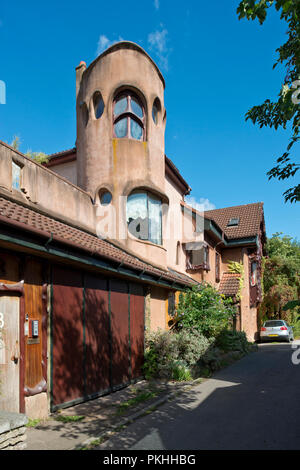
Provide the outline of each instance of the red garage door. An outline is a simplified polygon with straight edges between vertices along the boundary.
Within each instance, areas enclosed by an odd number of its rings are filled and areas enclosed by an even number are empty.
[[[107,279],[102,276],[82,272],[67,268],[54,266],[53,274],[52,315],[51,319],[52,331],[52,410],[104,394],[127,384],[132,380],[142,376],[142,368],[144,352],[144,303],[143,286],[129,283],[116,279]]]
[[[84,396],[83,329],[83,319],[82,312],[83,300],[82,277],[81,273],[70,269],[58,267],[54,267],[53,272],[53,290],[52,313],[52,395],[53,405],[57,405],[72,401]]]

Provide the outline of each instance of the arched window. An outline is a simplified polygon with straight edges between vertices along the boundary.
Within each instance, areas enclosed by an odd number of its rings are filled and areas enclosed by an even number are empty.
[[[151,241],[153,243],[160,245],[162,244],[162,204],[159,198],[150,193],[142,191],[135,191],[128,196],[127,201],[127,223],[129,232],[138,239]]]
[[[126,91],[119,94],[114,101],[113,108],[113,122],[114,136],[118,138],[130,138],[138,140],[145,140],[145,113],[144,108],[139,98],[135,94],[130,91]]]

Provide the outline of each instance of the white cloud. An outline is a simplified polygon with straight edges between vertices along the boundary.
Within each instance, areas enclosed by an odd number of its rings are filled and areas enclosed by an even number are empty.
[[[157,30],[153,32],[148,35],[148,41],[149,49],[157,55],[159,59],[161,67],[168,71],[168,58],[170,50],[167,45],[167,41],[168,31],[164,27],[161,31]]]
[[[216,206],[206,198],[200,198],[198,201],[195,197],[191,196],[187,196],[185,199],[185,201],[186,203],[200,212],[217,209],[216,208]]]
[[[118,42],[123,40],[122,36],[117,39],[119,40],[111,40],[104,35],[100,35],[97,45],[96,57],[97,56],[101,54],[101,53],[109,47]]]
[[[159,2],[159,0],[154,0],[154,5],[156,10],[158,10],[160,5]]]

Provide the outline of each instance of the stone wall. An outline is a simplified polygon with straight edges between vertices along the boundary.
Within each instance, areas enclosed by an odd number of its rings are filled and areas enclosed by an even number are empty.
[[[4,411],[0,411],[0,450],[22,450],[26,449],[27,445],[26,440],[26,425],[28,421],[27,417],[23,414],[13,413]]]

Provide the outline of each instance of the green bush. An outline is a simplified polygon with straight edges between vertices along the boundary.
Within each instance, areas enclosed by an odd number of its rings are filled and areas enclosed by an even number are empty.
[[[203,335],[208,338],[215,337],[232,322],[236,312],[230,300],[226,299],[212,286],[206,283],[203,283],[188,290],[184,293],[180,294],[175,321],[178,329],[183,328],[197,329]]]
[[[218,336],[216,339],[215,344],[220,349],[225,352],[234,351],[238,351],[244,353],[249,352],[250,344],[247,339],[246,335],[244,331],[235,331],[224,329]]]
[[[205,353],[210,347],[212,340],[209,340],[199,333],[199,331],[183,330],[177,332],[159,330],[146,334],[146,346],[144,366],[144,371],[146,379],[155,378],[161,378],[179,380],[190,380],[191,376],[189,370],[190,366],[194,365]]]

